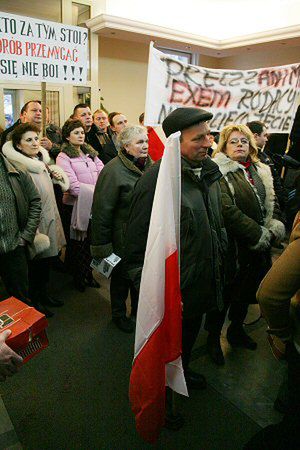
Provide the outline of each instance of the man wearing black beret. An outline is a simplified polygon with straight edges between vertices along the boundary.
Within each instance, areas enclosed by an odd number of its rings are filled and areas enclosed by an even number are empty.
[[[167,137],[176,132],[181,130],[180,143],[182,179],[180,238],[180,271],[183,308],[182,337],[182,359],[188,388],[203,389],[207,386],[204,376],[193,371],[189,367],[191,352],[201,326],[203,314],[214,308],[222,309],[222,282],[223,278],[222,267],[223,255],[226,250],[227,243],[226,232],[223,226],[221,207],[221,195],[219,181],[222,176],[217,166],[207,155],[207,151],[211,144],[209,138],[210,130],[207,121],[212,118],[212,114],[204,110],[195,108],[178,108],[168,115],[161,125]],[[160,165],[159,160],[139,180],[134,191],[129,222],[127,230],[127,239],[126,257],[128,273],[138,289],[143,265],[149,224],[156,183]]]

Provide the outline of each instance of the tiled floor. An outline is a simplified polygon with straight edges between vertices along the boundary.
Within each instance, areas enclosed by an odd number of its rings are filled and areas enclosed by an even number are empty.
[[[26,450],[66,449],[137,450],[149,448],[137,438],[127,396],[129,375],[134,337],[125,335],[114,327],[110,320],[108,281],[101,277],[101,289],[87,289],[86,294],[80,294],[71,289],[70,280],[54,273],[52,287],[65,301],[65,307],[55,310],[55,317],[51,319],[49,328],[50,348],[26,365],[18,375],[8,380],[0,386],[0,390],[21,442]],[[217,367],[209,359],[205,351],[206,331],[201,331],[193,353],[193,366],[207,377],[209,388],[205,393],[192,392],[189,399],[179,399],[179,405],[188,420],[186,426],[175,435],[164,432],[156,448],[167,450],[180,450],[188,445],[193,450],[237,450],[259,427],[279,420],[281,416],[273,410],[273,405],[285,368],[273,359],[266,340],[265,323],[261,318],[255,325],[247,327],[250,334],[259,343],[256,351],[232,350],[223,334],[221,341],[227,364],[223,367]],[[2,401],[0,405],[0,448],[21,448],[17,437]],[[258,306],[252,306],[247,320],[251,322],[259,316]],[[124,379],[119,378],[123,371]]]

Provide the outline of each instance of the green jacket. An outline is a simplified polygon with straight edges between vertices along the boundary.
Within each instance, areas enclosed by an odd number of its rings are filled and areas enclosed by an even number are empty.
[[[269,167],[261,162],[254,163],[254,167],[264,187],[265,193],[265,197],[264,204],[261,204],[256,190],[247,177],[244,167],[237,162],[232,160],[222,153],[217,153],[214,160],[218,165],[223,177],[221,181],[222,199],[222,207],[225,226],[229,237],[239,248],[239,253],[242,258],[246,252],[245,259],[251,249],[255,251],[264,251],[270,243],[271,236],[270,231],[274,234],[277,239],[283,239],[285,235],[285,228],[282,222],[278,220],[280,213],[274,192],[272,175]]]
[[[273,234],[277,240],[282,240],[285,235],[285,228],[282,222],[278,219],[280,212],[277,206],[273,185],[272,175],[269,167],[261,162],[254,163],[253,166],[262,183],[263,189],[265,194],[263,203],[261,202],[256,189],[249,181],[244,166],[229,158],[222,152],[216,154],[214,159],[223,175],[221,182],[222,198],[222,209],[224,221],[228,236],[229,246],[226,261],[226,282],[232,285],[231,293],[235,300],[250,303],[255,302],[255,293],[262,278],[269,269],[271,263],[270,254],[271,240]]]
[[[221,175],[216,164],[209,158],[204,160],[200,178],[194,174],[192,168],[186,160],[182,158],[180,238],[180,275],[182,295],[184,305],[183,314],[185,318],[191,318],[215,307],[222,308],[223,266],[223,260],[227,245],[227,238],[223,223],[221,207],[221,194],[219,182]],[[126,263],[129,275],[138,289],[140,280],[144,259],[148,231],[157,178],[161,162],[156,162],[143,176],[137,184],[134,193],[127,230],[126,243]]]
[[[113,252],[122,258],[124,255],[124,244],[125,235],[133,189],[138,179],[142,176],[143,172],[137,167],[120,150],[118,156],[114,158],[105,165],[100,174],[95,189],[92,210],[92,238],[91,253],[93,257],[100,259],[108,256]],[[152,159],[148,156],[145,168],[146,170],[152,163]]]
[[[11,186],[16,200],[18,222],[22,238],[30,244],[32,244],[40,221],[41,211],[41,200],[38,192],[33,182],[31,177],[26,170],[26,169],[16,163],[14,164],[10,163],[1,153],[0,155],[6,168]]]

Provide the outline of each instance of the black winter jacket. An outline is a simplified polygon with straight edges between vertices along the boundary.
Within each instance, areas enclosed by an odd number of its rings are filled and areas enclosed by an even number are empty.
[[[219,183],[221,174],[216,164],[210,158],[204,159],[200,179],[193,171],[189,163],[182,157],[182,182],[180,236],[180,267],[181,287],[184,306],[183,314],[186,319],[200,315],[214,307],[222,308],[223,266],[223,259],[227,244],[227,239],[221,212],[221,193]],[[129,275],[137,288],[139,287],[145,251],[152,206],[160,164],[159,160],[141,178],[137,184],[134,192],[127,229],[126,240],[126,264]]]

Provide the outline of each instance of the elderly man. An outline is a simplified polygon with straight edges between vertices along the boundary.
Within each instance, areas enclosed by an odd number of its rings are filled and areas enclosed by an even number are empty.
[[[181,131],[180,144],[181,153],[182,177],[180,248],[180,272],[183,307],[182,338],[182,359],[187,383],[190,388],[203,389],[207,386],[204,376],[193,371],[189,367],[191,352],[201,326],[203,314],[214,308],[222,309],[222,267],[223,253],[226,249],[227,241],[222,219],[221,206],[221,193],[218,181],[222,176],[217,166],[207,155],[207,151],[210,146],[209,134],[210,130],[207,121],[212,118],[212,114],[202,109],[190,108],[178,108],[167,116],[162,125],[167,137],[176,131]],[[139,180],[134,191],[126,237],[126,258],[128,273],[138,289],[142,269],[152,206],[160,162],[158,161]]]
[[[72,118],[77,119],[81,121],[85,128],[86,134],[85,138],[86,142],[94,148],[98,153],[98,157],[102,160],[103,164],[107,163],[117,155],[117,150],[110,135],[102,130],[99,129],[97,125],[93,121],[93,117],[90,108],[87,104],[79,104],[75,106],[73,113]]]

